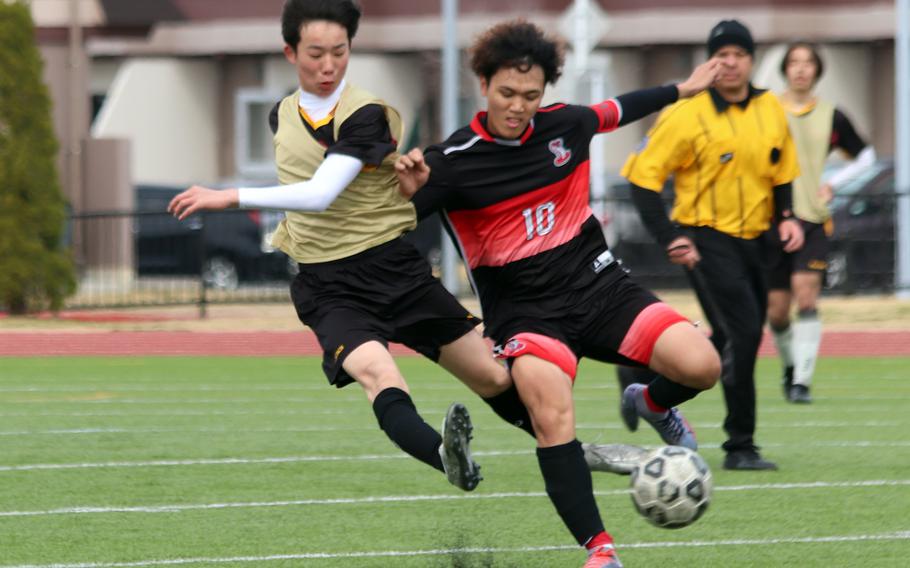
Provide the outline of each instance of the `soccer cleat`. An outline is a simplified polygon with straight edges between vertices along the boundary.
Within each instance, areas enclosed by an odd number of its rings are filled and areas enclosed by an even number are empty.
[[[726,456],[723,463],[723,468],[727,470],[753,471],[770,470],[777,470],[778,468],[776,464],[761,457],[757,450],[753,449],[745,449],[743,450],[737,450],[729,452]]]
[[[784,371],[784,374],[782,380],[782,385],[784,396],[786,400],[790,401],[790,390],[793,385],[794,371],[795,371],[794,366],[787,366]]]
[[[697,444],[694,432],[679,410],[674,407],[662,412],[650,410],[644,397],[646,385],[640,384],[633,384],[626,388],[622,397],[622,417],[630,430],[635,431],[638,425],[638,419],[642,418],[649,422],[666,444],[683,446],[693,450],[697,450]]]
[[[648,450],[638,446],[622,444],[594,444],[582,443],[585,461],[591,471],[607,472],[622,475],[630,475],[643,457],[648,454]]]
[[[480,466],[472,459],[469,445],[472,438],[473,427],[466,407],[459,403],[452,403],[448,409],[441,428],[443,441],[439,448],[439,452],[445,472],[449,482],[465,491],[473,491],[483,478],[479,475]]]
[[[615,548],[612,544],[606,544],[589,551],[588,559],[582,568],[624,568],[616,553]]]
[[[625,425],[630,431],[634,431],[637,427],[637,415],[635,415],[635,419],[632,424],[627,420],[626,416],[622,411],[622,395],[627,387],[635,383],[648,384],[658,375],[649,369],[637,368],[622,366],[616,366],[617,377],[620,389],[620,415],[623,419]]]
[[[801,404],[810,404],[812,400],[809,389],[806,385],[794,384],[789,389],[787,395],[787,400],[792,403]]]

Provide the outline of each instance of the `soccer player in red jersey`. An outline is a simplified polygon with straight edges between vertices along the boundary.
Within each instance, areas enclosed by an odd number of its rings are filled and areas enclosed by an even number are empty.
[[[687,80],[679,84],[631,92],[592,106],[561,104],[540,107],[546,85],[558,79],[563,62],[561,47],[530,22],[516,21],[496,25],[479,38],[472,49],[472,65],[488,107],[470,123],[424,153],[415,148],[396,163],[402,193],[411,196],[419,217],[440,211],[459,248],[481,302],[488,336],[495,342],[497,355],[508,362],[515,384],[530,414],[537,440],[537,455],[548,495],[569,531],[589,552],[586,568],[616,568],[621,566],[599,514],[581,445],[576,438],[572,390],[579,357],[653,369],[658,375],[649,385],[632,385],[623,394],[623,412],[635,425],[640,417],[651,423],[666,443],[696,447],[693,431],[674,407],[716,384],[722,365],[712,344],[685,318],[632,280],[611,256],[600,225],[589,206],[589,143],[595,134],[608,132],[707,88],[715,79],[717,64],[712,60],[697,68]]]

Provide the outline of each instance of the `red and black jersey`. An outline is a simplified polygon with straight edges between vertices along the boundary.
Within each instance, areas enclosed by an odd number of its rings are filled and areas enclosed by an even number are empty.
[[[488,322],[495,325],[497,312],[509,311],[508,306],[531,303],[544,312],[563,309],[568,293],[573,302],[587,299],[592,281],[599,276],[591,265],[607,247],[600,225],[589,206],[589,144],[595,133],[608,132],[676,100],[676,87],[663,87],[634,92],[593,106],[557,104],[541,108],[519,140],[499,140],[486,130],[485,112],[477,115],[470,125],[459,130],[442,143],[428,148],[425,154],[431,172],[428,183],[412,198],[420,218],[439,209],[469,269]]]

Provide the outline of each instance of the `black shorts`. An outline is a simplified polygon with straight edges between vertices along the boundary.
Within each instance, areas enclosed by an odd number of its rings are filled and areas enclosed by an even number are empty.
[[[582,296],[575,293],[564,293],[560,299],[563,305],[559,310],[541,310],[538,303],[517,304],[513,302],[508,305],[509,314],[495,314],[495,319],[502,322],[496,329],[492,339],[502,349],[510,339],[521,333],[541,334],[565,344],[578,358],[585,357],[606,362],[634,366],[646,366],[654,341],[666,327],[684,318],[661,302],[656,296],[629,277],[618,264],[614,264],[603,271],[593,285]],[[638,317],[656,312],[648,307],[657,308],[655,317]],[[634,332],[635,338],[630,337],[630,331]],[[485,313],[491,311],[485,306]],[[552,297],[547,302],[552,305]]]
[[[431,267],[412,245],[399,238],[350,257],[332,262],[301,264],[299,273],[291,285],[291,297],[300,320],[315,332],[323,352],[323,369],[330,383],[340,388],[354,381],[343,369],[343,361],[355,348],[369,341],[378,341],[384,345],[393,342],[401,343],[435,361],[439,358],[441,348],[470,332],[480,321],[462,306],[431,273]]]
[[[805,236],[805,242],[801,249],[792,253],[783,252],[783,246],[776,228],[772,228],[765,234],[765,238],[768,242],[767,252],[768,278],[769,290],[789,290],[791,286],[791,277],[794,272],[816,272],[824,274],[828,265],[827,260],[830,248],[830,244],[825,225],[800,220]]]

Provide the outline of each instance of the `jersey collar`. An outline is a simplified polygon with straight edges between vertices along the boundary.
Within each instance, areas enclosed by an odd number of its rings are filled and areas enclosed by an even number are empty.
[[[708,89],[710,95],[713,103],[718,113],[721,113],[725,111],[734,104],[741,107],[741,109],[745,110],[752,99],[765,92],[767,90],[754,87],[750,82],[748,96],[742,101],[735,103],[731,103],[724,99],[714,87]]]
[[[808,103],[801,106],[797,106],[790,103],[783,97],[778,97],[787,112],[795,116],[803,116],[808,114],[814,110],[818,104],[818,99],[814,98]]]
[[[533,133],[535,124],[533,116],[531,119],[527,128],[520,138],[511,140],[498,138],[489,133],[486,127],[487,115],[487,111],[481,111],[476,114],[470,125],[471,130],[485,141],[508,146],[519,146],[525,143]]]

